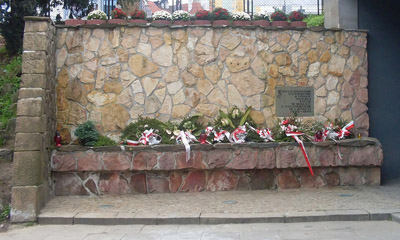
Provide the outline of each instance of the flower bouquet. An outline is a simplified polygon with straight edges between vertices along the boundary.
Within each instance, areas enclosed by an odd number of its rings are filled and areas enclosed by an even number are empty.
[[[175,11],[172,15],[172,19],[174,24],[179,25],[189,25],[191,24],[190,19],[190,15],[187,11],[181,10],[177,10],[179,11]]]
[[[142,24],[147,24],[147,20],[145,20],[146,16],[146,13],[144,11],[135,9],[137,10],[133,11],[131,15],[130,16],[130,20],[128,21],[129,23]]]
[[[248,26],[252,24],[250,15],[244,12],[236,12],[232,14],[233,25],[236,26]]]
[[[272,21],[271,25],[277,27],[288,27],[289,25],[289,23],[287,21],[287,16],[283,11],[276,9],[274,13],[271,14],[270,18]]]
[[[211,16],[211,15],[209,11],[205,10],[198,10],[200,11],[196,12],[195,17],[194,25],[211,25],[211,20],[210,22]]]
[[[230,25],[229,18],[230,20],[230,16],[229,11],[223,8],[216,8],[212,11],[211,16],[212,20],[213,18],[213,26],[217,26]]]
[[[107,16],[103,11],[99,10],[95,10],[91,12],[90,12],[87,17],[88,20],[85,22],[88,24],[102,24],[106,22],[107,18]]]
[[[123,10],[119,8],[115,8],[111,13],[113,19],[108,20],[108,23],[116,23],[114,24],[126,23],[126,19],[127,15],[126,14]]]
[[[153,19],[152,23],[155,24],[169,25],[170,24],[172,19],[172,15],[168,12],[164,10],[162,10],[155,12],[153,15]]]
[[[256,14],[254,17],[253,25],[264,26],[262,27],[270,26],[270,20],[268,15],[264,13],[258,13],[260,14]]]
[[[289,16],[290,24],[290,26],[295,27],[307,27],[307,24],[303,20],[305,17],[303,13],[299,11],[292,11]]]

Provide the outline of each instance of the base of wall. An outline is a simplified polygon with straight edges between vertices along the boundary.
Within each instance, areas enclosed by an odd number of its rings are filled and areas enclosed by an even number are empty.
[[[56,195],[93,195],[111,194],[154,193],[192,192],[213,191],[242,190],[287,189],[305,187],[318,188],[327,186],[352,185],[380,185],[380,167],[322,167],[324,168],[314,168],[315,176],[311,176],[307,168],[289,169],[279,169],[271,170],[267,169],[247,170],[230,170],[226,169],[204,170],[153,171],[137,172],[121,172],[103,173],[89,172],[67,173],[53,173],[54,186]]]

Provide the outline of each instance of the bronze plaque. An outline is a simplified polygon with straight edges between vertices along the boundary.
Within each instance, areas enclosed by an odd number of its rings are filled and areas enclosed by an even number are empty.
[[[302,117],[314,116],[314,87],[277,87],[275,93],[276,91],[276,117],[289,117],[293,116]]]

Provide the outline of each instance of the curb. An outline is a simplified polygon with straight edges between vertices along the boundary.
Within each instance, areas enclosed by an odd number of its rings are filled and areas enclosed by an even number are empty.
[[[178,224],[182,225],[191,224],[223,224],[258,223],[295,223],[308,222],[331,221],[394,221],[400,223],[400,209],[373,209],[371,210],[334,210],[303,212],[271,213],[247,213],[243,214],[221,213],[180,213],[166,214],[144,213],[43,213],[38,216],[38,220],[39,224],[63,224],[67,225],[76,224],[101,225],[132,225],[136,224],[145,225],[171,225]]]

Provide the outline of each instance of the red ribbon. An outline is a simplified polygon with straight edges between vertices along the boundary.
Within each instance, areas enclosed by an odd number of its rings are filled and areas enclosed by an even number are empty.
[[[309,160],[307,153],[306,153],[304,144],[300,139],[298,136],[302,135],[305,133],[297,132],[285,132],[287,136],[291,136],[300,146],[302,152],[307,164],[311,175],[314,176],[314,173],[310,163]]]

